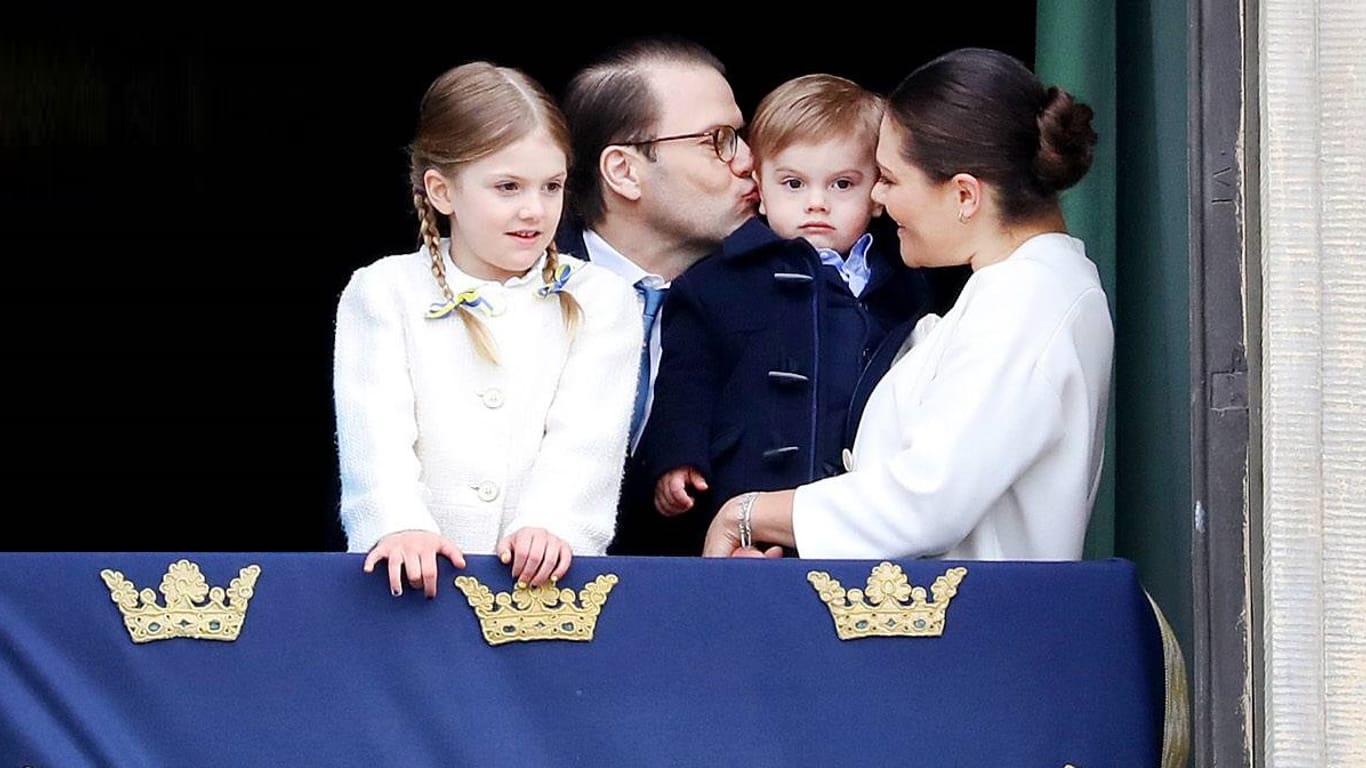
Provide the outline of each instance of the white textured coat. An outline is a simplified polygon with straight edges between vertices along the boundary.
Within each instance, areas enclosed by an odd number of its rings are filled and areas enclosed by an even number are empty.
[[[1056,233],[1032,237],[1005,260],[975,271],[952,310],[941,319],[929,317],[916,330],[924,334],[874,389],[860,423],[849,473],[798,488],[792,519],[796,544],[803,558],[862,558],[940,556],[949,559],[1079,559],[1101,472],[1113,349],[1113,330],[1105,293],[1080,240]]]
[[[341,482],[341,517],[351,552],[365,552],[387,533],[415,529],[442,533],[468,553],[492,553],[499,538],[524,526],[544,527],[567,542],[576,555],[602,555],[613,534],[641,339],[640,316],[633,290],[613,274],[568,255],[558,257],[573,270],[565,288],[582,306],[582,320],[571,342],[556,295],[543,297],[540,262],[524,276],[501,283],[479,280],[459,272],[446,256],[447,283],[456,294],[476,287],[500,312],[480,318],[496,341],[500,365],[480,359],[457,312],[436,320],[425,317],[430,305],[444,301],[425,250],[382,259],[355,272],[340,298],[336,326],[334,383]]]

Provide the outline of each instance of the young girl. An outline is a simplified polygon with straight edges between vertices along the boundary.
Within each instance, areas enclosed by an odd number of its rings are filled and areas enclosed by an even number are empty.
[[[639,314],[631,288],[607,271],[555,251],[552,241],[561,213],[570,142],[563,117],[540,85],[518,71],[477,61],[449,70],[432,84],[423,98],[409,172],[424,247],[413,254],[390,256],[356,271],[341,296],[337,313],[334,383],[342,496],[340,514],[351,552],[368,552],[364,571],[387,559],[392,593],[399,596],[404,575],[410,585],[435,596],[438,553],[463,568],[463,552],[498,554],[519,581],[536,585],[561,577],[570,565],[571,553],[602,555],[612,535],[633,392],[639,340]]]

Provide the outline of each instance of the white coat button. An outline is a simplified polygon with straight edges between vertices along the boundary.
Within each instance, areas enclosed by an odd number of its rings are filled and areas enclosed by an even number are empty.
[[[497,388],[491,388],[485,391],[480,395],[483,405],[490,409],[496,409],[501,407],[504,403],[504,396],[501,390]]]
[[[476,491],[479,498],[483,501],[490,502],[496,499],[499,493],[499,489],[497,485],[491,481],[483,481],[476,486]]]
[[[846,472],[853,470],[853,456],[851,451],[847,448],[842,450],[842,455],[841,455],[843,467]]]

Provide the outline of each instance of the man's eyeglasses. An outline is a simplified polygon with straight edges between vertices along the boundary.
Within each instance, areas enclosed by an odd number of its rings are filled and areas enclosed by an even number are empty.
[[[691,139],[710,138],[715,155],[723,162],[728,163],[734,159],[737,153],[739,140],[739,134],[737,129],[731,126],[724,125],[705,132],[694,133],[659,137],[642,141],[628,142],[617,142],[622,146],[643,146],[662,142]]]

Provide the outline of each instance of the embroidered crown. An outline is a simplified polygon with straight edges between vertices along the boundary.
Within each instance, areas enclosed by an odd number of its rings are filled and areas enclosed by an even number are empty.
[[[159,605],[152,589],[146,588],[141,591],[119,571],[104,569],[100,574],[109,589],[111,600],[118,605],[131,638],[135,644],[180,637],[207,640],[232,641],[238,637],[243,625],[247,608],[261,569],[255,564],[242,568],[227,590],[216,586],[210,589],[196,563],[183,559],[170,565],[160,585],[160,591],[165,599],[165,606]]]
[[[839,638],[845,640],[876,636],[939,637],[944,630],[947,609],[967,571],[964,567],[951,568],[935,580],[931,588],[933,602],[927,601],[925,587],[912,587],[899,565],[883,562],[874,567],[867,580],[866,591],[857,588],[846,590],[826,572],[810,571],[807,577],[829,609]]]
[[[552,583],[532,587],[520,584],[510,593],[495,593],[471,576],[458,576],[454,583],[464,594],[479,620],[485,641],[492,646],[514,641],[561,640],[590,641],[593,637],[598,616],[618,578],[615,574],[600,575],[580,591],[577,604],[571,589],[559,589]]]

